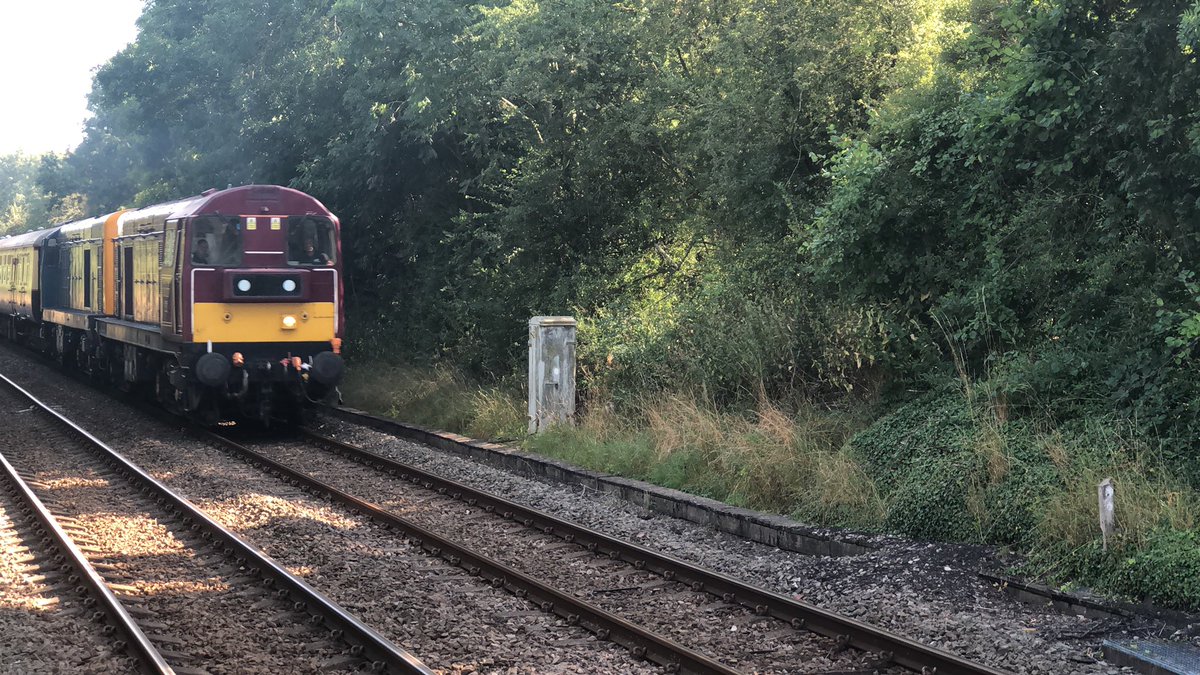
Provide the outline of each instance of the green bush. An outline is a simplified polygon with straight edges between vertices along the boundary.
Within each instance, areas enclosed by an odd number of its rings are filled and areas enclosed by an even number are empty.
[[[896,489],[886,495],[888,507],[884,528],[918,539],[960,541],[980,541],[979,527],[967,503],[972,458],[961,453],[953,455],[919,457],[908,463],[904,472],[900,473]]]
[[[1029,570],[1035,573],[1046,573],[1050,578],[1062,581],[1073,580],[1137,601],[1146,600],[1163,607],[1193,611],[1200,607],[1200,536],[1194,531],[1182,531],[1163,528],[1154,532],[1141,548],[1116,547],[1104,552],[1098,540],[1077,548],[1050,547],[1036,552]]]
[[[813,297],[795,260],[781,259],[776,250],[746,245],[732,258],[732,251],[686,265],[679,271],[695,284],[677,288],[645,288],[617,299],[586,318],[580,333],[580,357],[587,388],[595,388],[620,405],[636,403],[653,392],[691,392],[727,407],[752,410],[761,397],[784,401],[797,396],[865,395],[875,387],[881,366],[875,359],[885,339],[876,313],[860,308],[846,310],[824,305]]]

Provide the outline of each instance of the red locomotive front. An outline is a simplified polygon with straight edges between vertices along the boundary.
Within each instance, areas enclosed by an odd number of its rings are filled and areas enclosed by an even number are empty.
[[[141,361],[125,365],[135,380],[145,380],[153,369],[160,378],[160,397],[207,422],[233,416],[268,420],[280,412],[294,416],[306,399],[323,398],[338,385],[344,370],[340,352],[344,319],[339,221],[318,201],[305,193],[278,186],[246,186],[207,193],[195,198],[121,213],[113,239],[116,272],[114,317],[99,319],[96,332],[103,339],[136,346]]]

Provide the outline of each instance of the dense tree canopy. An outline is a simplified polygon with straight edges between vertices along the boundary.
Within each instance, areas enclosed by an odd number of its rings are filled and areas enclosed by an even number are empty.
[[[1089,406],[1120,409],[1182,454],[1200,426],[1191,357],[1200,332],[1200,282],[1195,276],[1198,241],[1200,109],[1200,12],[1186,3],[1143,0],[827,0],[495,0],[481,4],[439,0],[150,0],[136,41],[97,72],[85,142],[63,162],[49,157],[38,170],[39,191],[57,204],[79,192],[93,211],[183,195],[226,184],[275,181],[311,191],[344,217],[357,348],[416,360],[447,359],[480,373],[508,373],[519,363],[525,318],[535,313],[575,313],[585,320],[588,381],[613,393],[698,385],[718,400],[798,390],[813,394],[923,386],[956,373],[984,380],[1014,408],[1068,417]],[[33,170],[27,158],[0,161],[12,185],[27,185]],[[10,210],[25,202],[3,192]]]

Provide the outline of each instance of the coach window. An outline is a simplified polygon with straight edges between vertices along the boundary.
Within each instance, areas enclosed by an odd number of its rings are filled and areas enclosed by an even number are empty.
[[[191,260],[193,265],[201,265],[223,267],[233,267],[242,265],[243,253],[243,245],[240,219],[236,217],[212,216],[204,216],[194,219],[189,228],[189,237],[191,245]]]
[[[288,261],[290,265],[321,266],[332,266],[336,261],[336,242],[334,225],[329,218],[317,216],[293,216],[288,219]]]

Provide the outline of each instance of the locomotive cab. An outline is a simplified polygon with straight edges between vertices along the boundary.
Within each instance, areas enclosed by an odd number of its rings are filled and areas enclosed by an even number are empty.
[[[165,224],[168,237],[173,234],[178,246],[164,246],[164,260],[173,252],[178,291],[162,298],[180,311],[168,323],[181,341],[180,360],[168,376],[176,401],[188,412],[207,421],[232,416],[268,421],[277,414],[295,415],[306,402],[319,400],[333,393],[345,370],[340,354],[342,322],[340,250],[337,219],[312,198],[285,188],[253,187],[232,204],[213,204]]]

